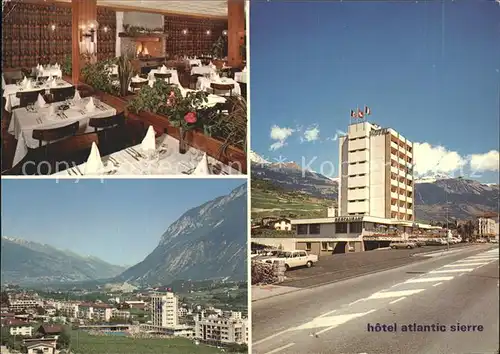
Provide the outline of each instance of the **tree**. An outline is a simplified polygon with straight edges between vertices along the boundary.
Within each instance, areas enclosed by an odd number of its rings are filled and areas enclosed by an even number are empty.
[[[45,315],[46,312],[44,308],[39,306],[39,307],[36,308],[36,313],[39,315]]]
[[[70,336],[67,332],[65,328],[60,334],[57,340],[57,348],[60,349],[64,349],[69,347],[71,340]]]

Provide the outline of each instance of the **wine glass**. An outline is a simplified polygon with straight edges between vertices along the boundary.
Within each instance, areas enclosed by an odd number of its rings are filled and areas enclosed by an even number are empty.
[[[159,149],[156,149],[152,150],[148,150],[141,153],[146,157],[142,160],[142,173],[146,175],[152,175],[157,170],[159,165],[160,153]]]

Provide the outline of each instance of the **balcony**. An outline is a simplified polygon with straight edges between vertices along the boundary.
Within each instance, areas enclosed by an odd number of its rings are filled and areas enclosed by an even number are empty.
[[[398,212],[399,209],[397,205],[391,205],[391,209],[389,210],[396,212]]]
[[[391,185],[397,187],[398,187],[399,184],[397,180],[396,179],[392,179],[391,177]]]
[[[411,208],[407,208],[407,210],[406,208],[407,214],[412,215],[413,215],[413,210]]]
[[[354,200],[360,200],[369,199],[369,192],[368,188],[360,188],[362,189],[358,189],[348,190],[347,194],[347,198],[349,201]]]
[[[350,164],[348,167],[348,175],[355,175],[364,174],[368,174],[369,170],[368,167],[368,163],[362,163],[358,164]]]
[[[398,148],[398,144],[393,141],[391,141],[391,148],[395,149],[397,152]]]
[[[398,200],[406,202],[406,196],[403,194],[398,194]]]
[[[406,178],[411,181],[413,180],[413,175],[409,173],[406,175]]]
[[[395,166],[391,166],[391,172],[397,175],[399,173],[399,169]]]
[[[398,175],[401,177],[406,177],[406,171],[399,169],[398,171]]]
[[[368,161],[368,159],[369,155],[367,150],[362,150],[364,151],[349,152],[348,155],[348,159],[349,163],[359,162],[363,162]]]
[[[348,188],[351,188],[364,187],[368,185],[368,177],[366,174],[365,176],[361,176],[351,177],[348,178]]]
[[[399,198],[399,194],[396,192],[391,192],[391,194],[390,194],[392,199],[397,199]]]
[[[407,191],[412,191],[413,193],[413,185],[409,185],[407,184],[406,183],[405,188]]]
[[[366,138],[360,138],[362,139],[350,140],[349,139],[348,146],[348,151],[352,151],[364,149],[368,149],[369,148],[368,143],[369,140]]]
[[[413,198],[408,196],[406,196],[406,202],[409,203],[413,203]]]
[[[406,162],[404,158],[398,157],[398,161],[400,165],[405,166],[406,166]]]
[[[348,202],[348,203],[347,207],[348,213],[364,213],[368,212],[368,201],[361,201],[357,202]]]
[[[400,207],[399,210],[400,213],[402,213],[406,214],[407,213],[407,209],[404,207]]]

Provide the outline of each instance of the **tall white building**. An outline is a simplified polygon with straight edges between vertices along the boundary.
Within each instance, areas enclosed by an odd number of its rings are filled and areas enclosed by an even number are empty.
[[[339,190],[338,203],[340,216],[369,216],[388,219],[414,222],[413,144],[391,128],[382,128],[372,123],[366,122],[360,122],[349,126],[347,135],[339,138]]]
[[[153,326],[165,328],[174,328],[178,327],[178,298],[175,294],[171,292],[166,293],[151,295],[151,304],[152,322]]]
[[[479,236],[486,237],[490,237],[497,236],[498,234],[498,227],[496,221],[490,218],[486,218],[481,217],[476,220],[477,231],[477,235]]]

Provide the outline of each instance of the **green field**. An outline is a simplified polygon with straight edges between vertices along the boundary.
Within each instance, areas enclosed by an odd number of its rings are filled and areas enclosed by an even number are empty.
[[[204,345],[197,345],[185,338],[159,339],[136,339],[127,337],[109,336],[93,336],[81,331],[77,332],[73,331],[71,337],[71,347],[70,349],[73,354],[203,354],[222,353],[220,349]]]
[[[303,218],[326,217],[327,213],[327,207],[332,206],[336,201],[318,198],[295,191],[287,191],[279,187],[275,186],[269,182],[253,178],[251,185],[251,199],[252,207],[251,211],[252,219],[259,219],[265,217],[278,217]]]

